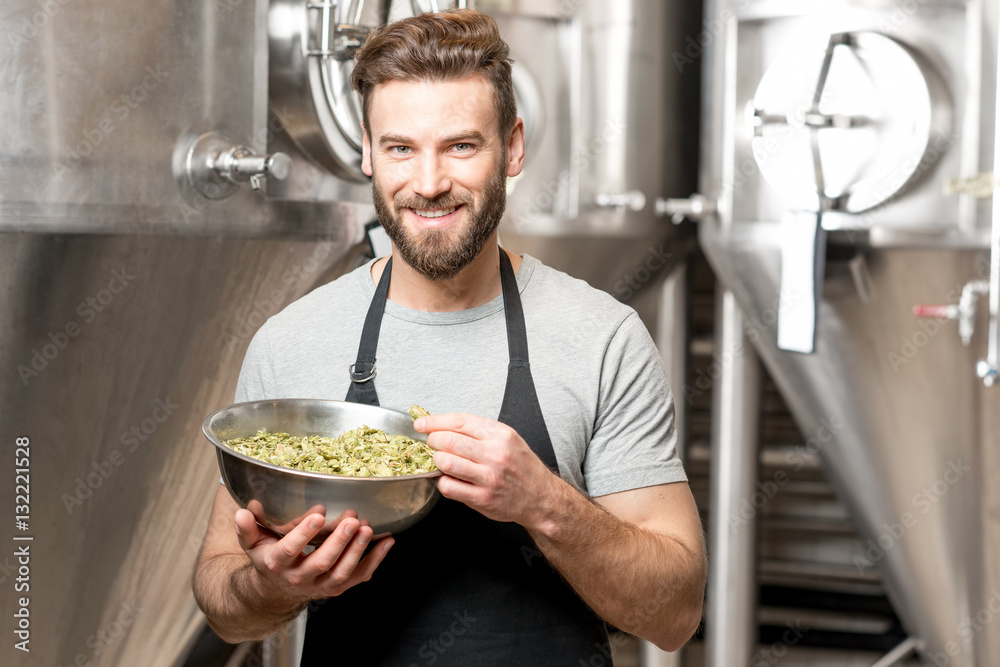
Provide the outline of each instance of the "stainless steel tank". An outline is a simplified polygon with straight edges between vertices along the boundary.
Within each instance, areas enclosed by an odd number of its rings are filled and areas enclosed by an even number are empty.
[[[850,509],[866,547],[852,558],[859,571],[880,568],[889,598],[923,658],[937,665],[986,666],[1000,663],[1000,634],[995,628],[1000,530],[995,518],[1000,496],[987,481],[999,472],[996,375],[1000,289],[1000,207],[994,197],[997,151],[997,8],[994,2],[873,2],[781,3],[744,1],[709,3],[705,11],[713,26],[705,56],[707,123],[702,155],[700,240],[715,270],[743,307],[746,332]]]
[[[278,108],[268,114],[266,0],[198,2],[95,0],[11,0],[0,15],[0,241],[0,450],[3,454],[0,500],[7,513],[0,563],[1,663],[5,665],[179,665],[205,623],[191,595],[190,577],[219,478],[211,447],[198,433],[204,415],[231,402],[244,347],[265,318],[338,272],[353,267],[352,250],[372,209],[354,204],[290,202],[267,196],[295,159],[273,150],[288,144]],[[348,187],[329,175],[326,190]]]
[[[695,108],[691,103],[698,68],[678,68],[672,56],[680,47],[698,5],[662,2],[601,2],[594,0],[527,2],[514,0],[480,0],[477,6],[492,13],[537,92],[533,105],[520,105],[527,124],[545,127],[529,155],[522,175],[512,184],[501,234],[504,243],[519,252],[527,252],[624,300],[667,276],[685,254],[683,231],[658,213],[657,200],[681,194],[693,185]]]

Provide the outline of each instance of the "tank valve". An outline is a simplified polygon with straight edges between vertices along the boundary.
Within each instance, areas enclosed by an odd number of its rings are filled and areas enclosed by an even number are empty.
[[[980,360],[977,364],[976,369],[977,375],[983,382],[986,387],[992,387],[998,381],[998,368],[987,360]]]
[[[717,209],[715,202],[703,195],[697,193],[686,199],[667,199],[657,198],[655,202],[655,214],[659,217],[670,216],[673,224],[680,224],[685,219],[690,219],[697,222],[707,215],[715,213]]]
[[[180,155],[180,164],[175,164],[175,172],[180,179],[200,194],[212,200],[221,200],[234,194],[242,184],[249,183],[253,190],[260,191],[262,176],[284,181],[291,172],[292,162],[290,157],[280,152],[267,155],[255,155],[248,146],[236,145],[222,133],[210,132],[194,138],[189,137],[179,142],[177,151]]]
[[[917,304],[913,308],[913,314],[919,317],[941,319],[958,320],[959,326],[959,334],[963,345],[968,347],[974,334],[977,302],[978,297],[989,293],[989,284],[981,279],[967,283],[964,287],[958,304],[932,305]]]
[[[646,202],[646,196],[642,191],[636,190],[624,193],[599,193],[595,195],[595,203],[598,207],[605,208],[614,208],[620,210],[626,209],[637,212],[642,210],[645,206]]]
[[[269,155],[259,156],[254,155],[250,149],[244,146],[237,146],[223,153],[216,158],[214,167],[217,172],[232,182],[238,184],[249,181],[253,190],[260,190],[260,177],[265,176],[274,178],[278,180],[285,180],[291,172],[291,159],[285,154],[280,152]]]

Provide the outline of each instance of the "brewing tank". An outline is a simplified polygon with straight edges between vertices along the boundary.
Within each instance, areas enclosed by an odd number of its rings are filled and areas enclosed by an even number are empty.
[[[542,127],[536,146],[530,151],[522,174],[512,185],[501,233],[504,242],[519,252],[527,252],[624,300],[667,276],[685,253],[685,233],[657,212],[657,200],[687,194],[696,184],[698,67],[675,58],[700,16],[698,3],[637,2],[526,2],[490,0],[478,3],[496,18],[516,60],[520,58],[534,91],[520,107],[527,122]]]
[[[279,200],[267,194],[288,172],[288,154],[274,148],[286,131],[268,115],[265,1],[200,2],[92,0],[10,0],[0,15],[0,333],[0,472],[0,501],[7,514],[3,530],[0,665],[180,665],[205,625],[191,593],[190,578],[218,484],[217,462],[199,430],[205,415],[231,402],[242,356],[256,328],[283,306],[350,267],[371,208],[344,200],[320,204]]]
[[[997,9],[994,3],[961,2],[919,3],[874,2],[784,3],[719,1],[707,4],[706,13],[720,28],[705,56],[706,118],[700,188],[710,211],[700,222],[700,241],[713,268],[744,309],[745,330],[852,515],[864,545],[851,559],[861,575],[877,567],[893,606],[925,660],[950,665],[994,665],[1000,660],[1000,635],[979,623],[997,587],[997,493],[986,481],[1000,470],[996,416],[1000,413],[996,380],[1000,286],[1000,229],[995,193],[997,118]]]

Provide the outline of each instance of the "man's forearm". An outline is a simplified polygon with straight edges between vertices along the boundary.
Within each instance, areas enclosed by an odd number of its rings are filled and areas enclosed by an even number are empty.
[[[225,554],[212,557],[200,562],[195,572],[194,581],[195,596],[211,627],[221,638],[230,643],[262,639],[278,631],[305,607],[306,602],[289,599],[278,599],[262,590],[260,577],[247,558],[242,555]]]
[[[586,498],[562,480],[558,480],[554,493],[544,505],[538,522],[527,528],[538,547],[550,562],[597,613],[619,628],[648,640],[667,650],[676,650],[691,636],[700,621],[704,581],[704,559],[677,539],[624,522]]]

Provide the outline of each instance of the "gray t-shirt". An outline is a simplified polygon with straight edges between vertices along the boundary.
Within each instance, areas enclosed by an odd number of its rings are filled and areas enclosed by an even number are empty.
[[[632,489],[687,480],[675,448],[674,406],[658,352],[636,313],[607,294],[525,255],[516,277],[524,309],[532,376],[562,478],[594,497]],[[390,301],[386,305],[378,344],[376,390],[382,406],[404,411],[414,402],[432,413],[464,412],[497,419],[505,387],[508,353],[502,295],[482,306],[457,312],[427,312],[408,309]],[[236,402],[281,398],[345,399],[349,384],[348,366],[355,361],[363,323],[375,289],[368,264],[311,292],[268,320],[257,332],[247,350],[236,391]]]

